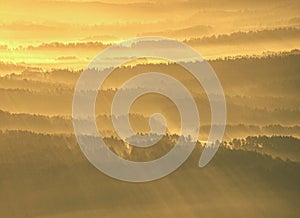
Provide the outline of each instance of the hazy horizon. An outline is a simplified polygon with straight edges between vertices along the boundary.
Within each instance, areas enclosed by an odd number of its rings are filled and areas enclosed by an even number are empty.
[[[27,217],[63,218],[68,217],[276,217],[299,217],[300,167],[300,1],[296,0],[253,0],[234,1],[182,0],[167,1],[147,0],[103,1],[75,0],[18,0],[8,1],[0,0],[0,217],[10,218]],[[135,100],[129,109],[129,121],[136,134],[129,136],[130,141],[136,144],[152,142],[159,135],[162,139],[150,147],[141,148],[124,141],[121,136],[127,129],[117,133],[113,121],[126,121],[126,115],[112,116],[112,103],[118,91],[124,96],[153,86],[166,89],[173,93],[178,104],[184,105],[188,102],[179,89],[155,78],[146,80],[141,84],[121,91],[122,85],[131,78],[147,72],[160,72],[173,78],[185,86],[193,98],[200,118],[200,129],[194,149],[185,163],[169,175],[158,180],[139,184],[120,181],[107,176],[92,165],[81,150],[74,131],[74,121],[81,122],[81,128],[88,131],[93,117],[72,119],[72,113],[75,87],[84,71],[96,75],[103,75],[116,61],[127,60],[127,47],[118,46],[114,58],[105,58],[104,66],[88,67],[89,63],[104,50],[130,38],[149,36],[166,37],[184,43],[202,56],[213,69],[223,89],[226,102],[226,125],[212,124],[212,110],[209,103],[209,94],[190,72],[179,64],[162,58],[144,57],[125,62],[114,69],[104,82],[96,96],[94,116],[98,130],[95,135],[82,135],[93,139],[98,132],[110,150],[123,159],[139,162],[146,162],[160,158],[172,149],[181,136],[182,118],[177,105],[167,96],[155,93],[145,94]],[[219,149],[213,159],[203,168],[198,167],[200,155],[209,143],[208,139],[211,128],[220,129],[226,127]],[[160,135],[148,134],[151,130],[150,117],[156,113],[162,114],[166,121],[166,132]],[[157,48],[157,40],[144,43],[140,53],[155,48],[173,53],[178,52],[172,43],[163,43]],[[91,86],[94,81],[85,84],[86,88],[78,92],[79,96],[88,97],[96,91]],[[192,58],[186,58],[184,66],[196,66]],[[222,99],[215,95],[213,100],[220,108]],[[188,124],[195,122],[192,114],[187,114]],[[161,119],[151,120],[161,125]],[[139,136],[149,136],[144,142]],[[81,105],[84,111],[87,105]],[[138,45],[130,44],[130,48]]]

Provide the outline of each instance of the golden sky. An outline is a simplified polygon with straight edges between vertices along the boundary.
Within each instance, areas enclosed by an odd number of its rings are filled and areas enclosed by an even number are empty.
[[[262,0],[229,1],[221,0],[214,1],[202,0],[178,0],[156,1],[138,0],[114,1],[74,1],[28,0],[8,1],[0,0],[0,62],[5,62],[46,67],[62,67],[81,68],[105,47],[100,45],[108,44],[132,37],[149,35],[164,36],[181,40],[187,40],[206,37],[211,38],[209,43],[192,44],[207,58],[215,58],[229,55],[250,54],[260,54],[265,51],[275,51],[290,50],[294,48],[299,48],[300,2],[296,0],[276,0],[272,1]],[[242,35],[236,44],[236,35],[229,35],[239,32],[260,31],[269,30],[249,37]],[[213,35],[217,35],[228,34],[230,39],[223,43],[213,42]],[[278,28],[286,28],[281,33],[275,32],[275,37],[272,31]],[[296,28],[296,32],[286,29],[287,28]]]

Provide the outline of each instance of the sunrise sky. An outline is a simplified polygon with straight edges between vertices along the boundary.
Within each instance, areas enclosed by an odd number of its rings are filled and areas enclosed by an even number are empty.
[[[299,48],[300,38],[300,32],[299,28],[300,22],[300,2],[296,0],[276,0],[271,2],[266,0],[225,1],[219,0],[213,2],[206,0],[184,0],[150,1],[143,0],[109,1],[84,1],[18,0],[8,1],[0,0],[0,59],[2,63],[48,68],[63,68],[82,69],[96,55],[108,45],[123,39],[139,36],[163,36],[185,41],[196,49],[208,59],[226,56],[261,54],[268,51],[288,51],[295,48]]]
[[[300,0],[55,0],[0,0],[0,217],[44,218],[103,217],[117,218],[164,217],[171,218],[226,217],[264,218],[300,217],[300,100]],[[81,139],[89,138],[94,142],[100,142],[94,135],[99,133],[110,150],[123,159],[145,163],[160,158],[166,160],[162,170],[172,167],[165,157],[178,141],[179,147],[170,155],[177,159],[176,150],[186,152],[183,135],[191,131],[198,140],[192,153],[185,163],[169,175],[158,180],[139,184],[120,181],[97,169],[89,160],[95,160],[103,147],[92,146],[86,149],[79,146]],[[129,41],[123,46],[117,46],[102,55],[96,56],[110,46],[133,37],[154,36],[172,38],[189,45],[206,59],[208,64],[200,58],[195,60],[195,51],[185,53],[168,41]],[[226,127],[219,150],[207,166],[199,168],[199,160],[211,137],[217,136],[212,128],[220,132]],[[162,139],[153,146],[143,147],[134,146],[156,141],[158,135],[149,134],[153,128],[152,121],[167,129],[161,133]],[[132,79],[150,72],[156,72],[172,78],[169,83],[153,74],[134,83]],[[118,90],[120,102],[129,102],[135,94],[149,92],[134,99],[129,109],[129,119],[122,110],[129,108],[124,104],[117,104]],[[172,61],[151,56],[157,54],[170,54]],[[107,157],[105,165],[115,169],[119,167]],[[196,69],[201,82],[187,69]],[[192,99],[198,110],[193,112],[193,107],[187,108]],[[121,173],[133,175],[138,168],[133,167],[131,171]],[[96,153],[87,159],[84,150]],[[167,124],[162,126],[162,118],[153,115],[162,114]],[[141,175],[152,174],[153,170],[148,168]],[[128,131],[127,120],[136,133]],[[223,119],[226,113],[226,125],[217,118]],[[122,135],[130,139],[129,143],[122,139]],[[129,81],[130,87],[120,88]],[[190,95],[183,95],[185,89]],[[113,113],[113,107],[120,111]],[[93,126],[91,135],[89,123]],[[80,124],[77,130],[74,123]],[[141,55],[150,54],[150,58]],[[226,111],[224,105],[224,97],[226,101]]]

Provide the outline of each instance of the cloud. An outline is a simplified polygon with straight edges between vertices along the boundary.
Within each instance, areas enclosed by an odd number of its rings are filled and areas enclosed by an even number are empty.
[[[183,2],[186,5],[190,5],[188,6],[198,8],[200,9],[205,7],[208,8],[231,8],[229,9],[238,8],[243,8],[241,9],[248,8],[256,8],[267,7],[267,8],[279,6],[283,4],[288,5],[299,5],[299,1],[297,0],[274,0],[270,2],[269,0],[242,0],[244,1],[238,0],[233,0],[229,1],[225,0],[218,0],[213,3],[209,0],[188,0]]]

